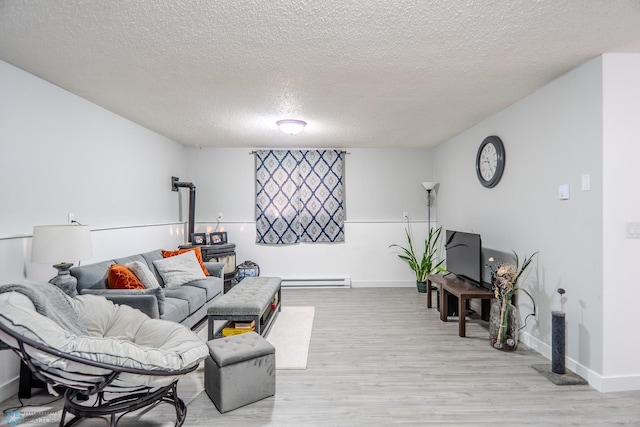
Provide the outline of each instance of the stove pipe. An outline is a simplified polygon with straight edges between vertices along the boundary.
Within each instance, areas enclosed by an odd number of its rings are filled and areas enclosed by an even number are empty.
[[[188,231],[188,235],[187,237],[188,241],[191,241],[191,237],[194,232],[195,226],[195,206],[196,188],[194,184],[190,182],[180,182],[178,177],[172,177],[172,191],[179,191],[179,188],[189,188],[189,208]]]

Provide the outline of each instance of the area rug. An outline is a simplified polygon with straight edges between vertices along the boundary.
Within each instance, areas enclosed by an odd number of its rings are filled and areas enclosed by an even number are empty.
[[[309,347],[312,333],[313,322],[315,313],[315,307],[303,306],[285,306],[280,312],[266,338],[276,349],[276,369],[303,370],[307,368],[307,363]]]
[[[315,307],[309,306],[283,306],[281,312],[277,315],[276,319],[268,333],[266,338],[276,349],[276,369],[303,370],[307,367],[308,352],[310,343],[315,312]],[[205,342],[207,339],[207,327],[205,322],[201,327],[195,330]],[[217,330],[222,327],[226,322],[222,321],[216,321],[215,329]]]

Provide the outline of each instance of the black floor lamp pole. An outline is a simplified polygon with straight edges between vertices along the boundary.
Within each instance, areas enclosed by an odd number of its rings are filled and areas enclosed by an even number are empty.
[[[430,221],[431,213],[431,191],[433,191],[429,189],[427,190],[428,196],[428,220],[429,234],[431,231],[431,219]]]

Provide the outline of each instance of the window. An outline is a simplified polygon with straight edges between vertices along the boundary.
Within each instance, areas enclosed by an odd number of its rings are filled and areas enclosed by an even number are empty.
[[[316,243],[321,242],[344,242],[344,179],[343,152],[336,150],[258,150],[256,154],[256,242],[264,244],[290,244],[304,242]]]

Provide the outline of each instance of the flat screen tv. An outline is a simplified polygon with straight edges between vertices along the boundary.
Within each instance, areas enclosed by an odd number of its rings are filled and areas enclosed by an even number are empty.
[[[482,253],[481,236],[478,234],[450,230],[446,230],[445,252],[446,256],[446,269],[457,277],[462,278],[478,286],[482,286]]]

